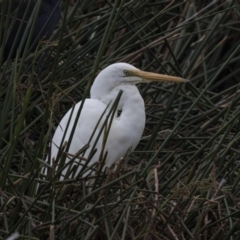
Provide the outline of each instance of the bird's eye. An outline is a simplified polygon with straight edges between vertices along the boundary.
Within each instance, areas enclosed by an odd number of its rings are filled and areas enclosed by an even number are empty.
[[[127,70],[123,70],[124,74],[127,76],[131,75],[129,74],[131,73]]]

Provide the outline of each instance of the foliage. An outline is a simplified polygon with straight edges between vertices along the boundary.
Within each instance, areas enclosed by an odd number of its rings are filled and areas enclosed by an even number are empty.
[[[22,239],[104,239],[218,239],[236,239],[240,236],[239,211],[240,184],[239,135],[240,124],[239,67],[239,52],[240,48],[239,33],[239,2],[234,0],[222,1],[183,0],[175,1],[134,0],[130,1],[80,0],[72,7],[61,1],[62,13],[61,21],[50,41],[42,41],[35,52],[2,63],[0,73],[0,106],[1,115],[0,123],[0,240],[18,230]],[[72,105],[88,96],[90,86],[99,70],[112,63],[124,61],[132,64],[140,69],[184,77],[191,81],[186,84],[152,84],[138,86],[146,104],[147,122],[144,135],[136,151],[126,157],[118,163],[115,171],[111,170],[107,173],[98,173],[93,179],[82,178],[60,181],[56,172],[45,161],[48,151],[48,144],[60,119]],[[51,174],[46,176],[39,170],[44,166],[52,169]]]

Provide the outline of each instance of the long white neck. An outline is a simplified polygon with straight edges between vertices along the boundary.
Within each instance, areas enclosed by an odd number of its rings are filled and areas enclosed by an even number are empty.
[[[145,125],[145,114],[144,103],[142,98],[136,86],[130,85],[121,86],[117,87],[114,91],[118,92],[120,89],[124,90],[120,100],[119,105],[121,105],[121,109],[122,111],[119,117],[116,116],[111,127],[110,133],[108,137],[107,144],[109,148],[105,149],[110,152],[108,152],[108,156],[106,160],[106,166],[110,167],[116,160],[124,156],[119,154],[127,153],[127,152],[130,147],[132,152],[135,149],[139,142],[141,138]],[[118,151],[114,151],[114,149],[118,149]]]
[[[103,102],[107,105],[111,102],[113,105],[116,98],[120,91],[124,91],[123,92],[120,99],[118,103],[118,110],[121,110],[121,115],[115,120],[117,120],[123,124],[124,128],[129,127],[131,131],[137,127],[141,127],[141,129],[144,129],[145,123],[145,111],[144,102],[139,92],[137,87],[134,85],[129,85],[120,85],[112,89],[112,91],[111,91],[106,94],[102,94],[99,100]],[[141,136],[143,130],[139,131]],[[127,135],[130,133],[126,131]]]
[[[136,86],[131,86],[131,85],[126,87],[123,93],[122,112],[119,118],[119,122],[120,120],[124,125],[125,132],[128,137],[130,132],[132,134],[131,138],[133,139],[132,146],[133,150],[134,150],[140,140],[141,137],[145,126],[146,117],[145,112],[144,102]],[[130,138],[129,141],[132,141]]]

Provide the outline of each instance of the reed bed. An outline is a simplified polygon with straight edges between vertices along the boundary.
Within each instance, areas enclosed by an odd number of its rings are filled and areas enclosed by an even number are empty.
[[[133,0],[129,1],[86,0],[77,2],[71,7],[66,1],[61,2],[62,14],[61,20],[51,40],[41,42],[36,50],[23,56],[4,62],[0,53],[0,147],[0,239],[5,239],[16,231],[20,234],[20,239],[133,239],[200,239],[208,240],[219,239],[239,239],[240,235],[240,105],[239,83],[240,59],[240,8],[239,1],[182,0],[176,1]],[[59,180],[59,174],[45,160],[49,150],[49,143],[56,128],[63,115],[77,102],[89,96],[89,89],[98,71],[111,63],[125,61],[143,70],[178,76],[189,79],[189,84],[158,84],[138,85],[145,102],[147,121],[143,137],[136,150],[122,159],[111,169],[103,173],[99,171],[95,176],[87,177],[80,176],[76,179]],[[41,167],[47,167],[51,174],[45,175],[41,172]],[[4,32],[3,24],[0,24],[0,31]]]

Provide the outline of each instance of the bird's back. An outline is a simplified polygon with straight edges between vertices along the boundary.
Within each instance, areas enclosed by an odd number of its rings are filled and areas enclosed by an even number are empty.
[[[100,155],[102,151],[102,156],[106,156],[104,167],[109,167],[120,158],[125,156],[125,155],[129,149],[134,150],[140,140],[145,122],[145,118],[144,111],[137,117],[138,121],[136,121],[136,118],[130,119],[130,123],[122,122],[121,117],[123,118],[124,114],[119,118],[115,112],[112,121],[111,120],[112,113],[111,112],[107,122],[106,119],[109,114],[109,109],[107,109],[107,105],[99,100],[95,99],[86,99],[80,114],[70,145],[69,149],[65,151],[66,158],[64,164],[68,163],[71,158],[89,143],[90,147],[85,151],[84,157],[87,158],[92,150],[97,150],[91,159],[88,165],[89,166],[100,160]],[[66,140],[69,144],[69,140],[77,114],[81,105],[81,102],[75,105],[74,110],[70,109],[61,121],[54,135],[51,146],[51,159],[56,159],[59,151],[59,148]],[[77,174],[81,170],[81,166],[78,165],[79,161],[77,158],[75,162],[78,166]],[[67,167],[62,173],[63,177],[66,175]],[[62,139],[65,131],[67,131],[63,142]],[[109,134],[107,133],[110,128]]]
[[[107,115],[102,115],[106,109],[106,105],[100,101],[95,99],[86,99],[83,107],[81,111],[79,119],[77,120],[77,124],[71,141],[70,146],[67,152],[71,154],[71,156],[76,154],[79,150],[88,144],[91,137],[96,127],[96,130],[90,143],[90,146],[85,153],[84,157],[88,157],[91,150],[93,144],[97,138],[100,131],[100,126],[102,126]],[[67,141],[68,143],[71,134],[77,114],[81,105],[81,101],[75,105],[74,110],[70,109],[65,116],[64,116],[56,130],[56,131],[52,140],[51,149],[51,159],[54,158],[56,159],[62,140],[65,130],[66,134],[63,142]],[[98,160],[100,154],[100,150],[102,142],[102,136],[100,136],[96,145],[97,151],[91,160],[90,164]],[[65,163],[69,161],[70,156],[66,158]],[[63,171],[63,175],[67,174],[65,169],[65,171]],[[78,172],[80,171],[81,167],[79,167]],[[69,126],[68,124],[69,118],[70,121]],[[99,123],[98,127],[97,127],[98,121]],[[72,113],[71,120],[70,117]]]

